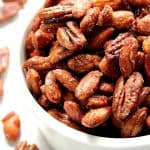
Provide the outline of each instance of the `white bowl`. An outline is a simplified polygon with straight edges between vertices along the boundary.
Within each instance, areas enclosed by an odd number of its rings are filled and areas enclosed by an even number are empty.
[[[20,81],[24,87],[22,87],[24,91],[24,97],[26,97],[26,99],[27,103],[30,108],[31,112],[33,112],[38,123],[38,125],[40,129],[43,133],[50,146],[51,147],[55,148],[57,150],[70,150],[68,149],[75,150],[134,150],[132,149],[139,150],[150,150],[150,135],[140,137],[130,138],[122,139],[124,138],[112,138],[100,137],[91,135],[78,131],[67,126],[57,120],[51,116],[43,109],[41,107],[35,100],[33,96],[31,94],[27,87],[22,68],[20,66],[20,71],[22,75],[22,79]],[[26,35],[30,29],[30,26],[33,19],[33,15],[31,15],[28,23],[23,31],[25,31],[24,35],[22,36],[22,40],[20,44],[20,60],[21,66],[25,59],[25,54],[24,50],[25,42]]]

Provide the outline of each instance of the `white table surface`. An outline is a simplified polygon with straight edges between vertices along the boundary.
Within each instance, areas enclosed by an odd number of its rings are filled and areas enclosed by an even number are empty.
[[[21,40],[22,35],[24,34],[25,28],[29,21],[34,15],[43,3],[43,0],[28,0],[28,1],[24,7],[19,13],[20,14],[8,23],[1,25],[0,26],[0,47],[6,46],[10,48],[10,60],[9,67],[7,71],[4,76],[4,95],[0,100],[0,120],[10,111],[14,111],[19,114],[21,121],[21,135],[18,141],[21,141],[26,140],[30,143],[36,143],[40,149],[41,150],[51,150],[47,145],[46,141],[44,137],[37,126],[35,119],[31,111],[26,107],[24,102],[27,100],[24,97],[22,89],[19,81],[20,75],[20,74],[16,73],[19,71],[17,71],[20,66],[18,65],[20,60],[19,61],[20,50],[19,48]],[[0,150],[13,150],[14,148],[15,143],[9,143],[4,136],[2,123],[0,122]],[[1,3],[3,2],[0,0],[0,4]]]

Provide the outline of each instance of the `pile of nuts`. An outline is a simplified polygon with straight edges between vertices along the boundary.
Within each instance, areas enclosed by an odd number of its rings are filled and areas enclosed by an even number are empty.
[[[150,133],[150,0],[74,0],[46,0],[44,6],[39,12],[35,18],[31,29],[26,38],[25,49],[26,59],[23,65],[25,75],[28,87],[39,104],[52,116],[71,127],[94,135],[110,137],[130,137],[146,135]]]

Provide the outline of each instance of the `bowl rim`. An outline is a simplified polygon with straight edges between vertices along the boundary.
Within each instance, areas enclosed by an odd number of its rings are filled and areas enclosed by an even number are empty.
[[[22,66],[23,61],[24,63],[25,57],[25,53],[24,49],[25,45],[25,37],[26,37],[28,32],[30,31],[33,20],[36,15],[34,15],[30,20],[29,22],[23,31],[22,38],[20,44],[19,51],[20,49],[20,54],[19,58],[20,68],[21,78],[20,83],[21,81],[23,86],[22,90],[24,90],[24,98],[25,96],[28,104],[28,105],[30,108],[39,119],[45,123],[48,128],[50,128],[56,132],[60,133],[61,135],[74,141],[88,145],[95,146],[101,148],[101,147],[106,148],[113,148],[116,150],[122,148],[133,148],[143,146],[149,146],[150,148],[150,141],[149,143],[150,135],[140,136],[141,137],[123,138],[118,138],[102,137],[93,135],[79,131],[68,126],[62,123],[47,113],[35,100],[28,88],[25,80],[24,73]]]

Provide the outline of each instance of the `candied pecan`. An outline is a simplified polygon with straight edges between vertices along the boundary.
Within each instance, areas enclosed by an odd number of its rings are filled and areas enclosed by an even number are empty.
[[[39,95],[41,92],[40,88],[41,82],[41,80],[39,74],[36,70],[32,69],[28,69],[28,70],[25,75],[26,75],[26,79],[28,87],[33,94]]]
[[[34,31],[34,32],[39,29],[41,22],[42,21],[40,17],[38,15],[34,18],[32,26],[32,31]]]
[[[121,106],[123,102],[124,94],[124,80],[122,76],[117,80],[115,87],[115,89],[113,95],[112,110],[114,118],[117,122],[117,119],[119,122],[120,118],[121,108],[123,106]]]
[[[71,50],[69,50],[61,46],[58,42],[57,40],[56,42],[54,42],[50,50],[49,56],[50,60],[51,63],[54,64],[59,62],[60,61],[73,54],[73,51]]]
[[[103,95],[95,95],[93,96],[88,98],[86,106],[86,108],[97,108],[101,107],[106,106],[108,105],[108,101],[110,101],[107,99],[109,98]]]
[[[145,72],[148,78],[150,78],[150,54],[146,54],[145,57],[144,62]]]
[[[56,79],[65,87],[70,91],[74,92],[78,84],[78,80],[74,77],[73,77],[71,73],[63,69],[56,69],[52,71]]]
[[[92,33],[91,34],[93,35],[90,35],[90,38],[88,42],[88,48],[91,49],[97,49],[102,48],[104,43],[111,37],[114,32],[114,28],[110,27],[107,28],[103,30],[96,30]]]
[[[114,79],[118,78],[118,77],[120,74],[119,68],[116,64],[115,60],[109,60],[105,58],[107,57],[103,57],[99,64],[99,69],[100,67],[101,72],[105,73],[103,74],[111,78],[115,78]]]
[[[51,34],[56,34],[58,28],[64,26],[64,23],[62,22],[56,23],[52,23],[46,24],[42,22],[40,25],[40,29],[44,31],[44,32],[53,33]]]
[[[149,37],[145,39],[144,40],[142,46],[144,53],[149,54],[150,54],[150,37]]]
[[[88,9],[92,7],[92,5],[91,0],[81,0],[83,1],[79,0],[76,0],[74,4],[72,9],[72,13],[75,18],[82,18],[86,13]]]
[[[138,70],[142,68],[143,67],[144,59],[144,53],[140,51],[138,51],[137,56],[137,58],[135,64],[135,70]]]
[[[147,116],[146,121],[146,125],[149,130],[150,128],[150,116]]]
[[[103,74],[101,72],[97,71],[92,71],[90,72],[83,77],[80,81],[75,91],[75,95],[80,101],[82,105],[84,103],[84,99],[85,100],[89,97],[94,93],[96,89]]]
[[[61,122],[67,125],[68,126],[81,131],[85,131],[85,129],[83,127],[76,123],[71,120],[69,120],[69,116],[64,112],[63,112],[58,109],[51,109],[47,111],[49,112],[48,113]]]
[[[91,0],[93,5],[94,6],[102,8],[103,7],[106,5],[110,5],[113,9],[116,9],[120,7],[122,0]]]
[[[4,5],[0,7],[0,23],[3,23],[9,20],[17,15],[20,9],[20,5],[16,2],[6,2],[8,3],[4,3]]]
[[[0,50],[0,74],[4,73],[7,69],[9,64],[9,49],[6,47],[1,47]]]
[[[78,122],[76,123],[80,123],[82,118],[84,114],[83,110],[81,109],[79,104],[73,101],[66,101],[65,100],[64,105],[63,107],[65,111],[72,120]]]
[[[47,97],[50,102],[55,103],[56,103],[56,104],[61,102],[61,91],[58,84],[56,83],[56,79],[52,71],[49,71],[46,76],[45,79],[45,83],[42,87],[41,85],[41,90],[43,94]]]
[[[132,44],[132,41],[134,45],[136,46],[135,44],[137,44],[137,42],[135,43],[136,39],[134,41],[133,36],[131,33],[127,32],[126,33],[122,33],[118,35],[115,39],[108,43],[105,50],[105,54],[107,58],[108,59],[112,59],[116,57],[118,57],[122,47],[127,44],[130,45]]]
[[[144,81],[142,75],[138,72],[134,72],[129,78],[126,82],[124,86],[124,93],[125,93],[124,97],[124,101],[121,108],[121,114],[120,114],[122,119],[125,119],[130,113],[131,112],[133,111],[133,107],[134,109],[139,99],[139,95],[142,89]]]
[[[101,82],[99,86],[99,92],[105,94],[112,94],[114,91],[115,86],[114,83],[102,82]]]
[[[43,8],[39,13],[39,17],[42,19],[50,18],[48,19],[53,18],[54,18],[62,16],[69,14],[71,14],[72,10],[72,6],[66,5],[58,5],[50,7],[47,8]]]
[[[82,125],[89,128],[94,128],[102,124],[110,117],[111,113],[111,107],[109,106],[100,108],[94,109],[92,109],[84,115],[81,121]]]
[[[86,42],[86,39],[84,35],[80,30],[76,23],[72,21],[70,21],[66,23],[66,27],[62,27],[58,28],[57,33],[57,39],[60,44],[61,45],[66,48],[70,50],[75,51],[79,49],[81,49],[85,46]]]
[[[27,141],[20,141],[22,142],[18,142],[15,146],[15,150],[39,150],[39,149],[36,144],[28,144]]]
[[[98,67],[98,65],[101,59],[98,55],[82,54],[80,54],[68,60],[68,67],[72,70],[78,73],[88,72],[89,71],[97,67]]]
[[[130,38],[130,40],[127,40],[125,45],[121,48],[121,51],[119,57],[119,62],[120,70],[122,74],[124,77],[128,77],[134,70],[135,68],[135,64],[137,56],[138,44],[137,40],[134,38]]]
[[[33,34],[32,38],[32,42],[35,49],[41,49],[47,46],[48,44],[49,46],[52,40],[53,40],[54,36],[53,34],[44,32],[40,29],[39,29]]]
[[[113,105],[112,103],[113,114],[116,118],[116,119],[120,120],[126,119],[130,114],[130,113],[134,111],[137,106],[138,101],[139,99],[139,95],[143,87],[144,80],[143,79],[142,75],[138,72],[134,72],[128,79],[126,82],[127,83],[123,83],[125,82],[123,78],[124,77],[120,77],[117,82],[116,84],[114,93],[113,98]]]
[[[73,5],[76,0],[59,0],[59,3],[57,4],[62,5]]]
[[[146,100],[148,97],[150,93],[150,87],[144,87],[142,90],[142,91],[139,96],[138,105],[141,105],[145,100],[146,102]]]
[[[0,97],[3,96],[4,91],[3,90],[3,81],[0,77]]]
[[[113,15],[113,11],[112,7],[108,6],[110,5],[105,5],[105,6],[99,14],[97,24],[98,26],[102,26],[105,25],[105,26],[110,24],[112,20]]]
[[[27,34],[25,44],[25,48],[27,52],[27,55],[31,56],[30,55],[33,51],[34,49],[32,41],[32,36],[33,38],[34,33],[35,32],[31,31]]]
[[[147,108],[143,107],[144,108],[139,109],[132,115],[127,118],[124,123],[121,129],[121,135],[124,137],[130,137],[137,136],[141,131],[146,119],[147,115]]]
[[[18,115],[14,112],[13,111],[9,113],[2,119],[3,127],[4,132],[7,139],[11,141],[16,141],[20,134],[20,119]]]
[[[112,26],[116,28],[117,29],[121,29],[130,28],[130,27],[133,23],[135,20],[134,15],[131,11],[119,10],[120,11],[115,11],[113,12],[112,21]]]
[[[146,6],[150,4],[150,0],[128,0],[128,1],[131,5],[139,7],[140,6]]]
[[[80,28],[83,33],[87,33],[92,31],[96,25],[99,13],[99,8],[97,7],[93,7],[95,8],[90,8],[87,12],[83,19],[81,20],[80,24]]]
[[[137,21],[137,29],[138,33],[142,34],[143,35],[150,35],[150,27],[149,29],[150,23],[150,14],[147,15],[142,18],[138,20]]]
[[[32,57],[28,59],[24,62],[23,66],[25,69],[32,68],[36,70],[44,70],[52,68],[53,66],[50,62],[50,58],[49,57],[35,56],[33,57]]]

